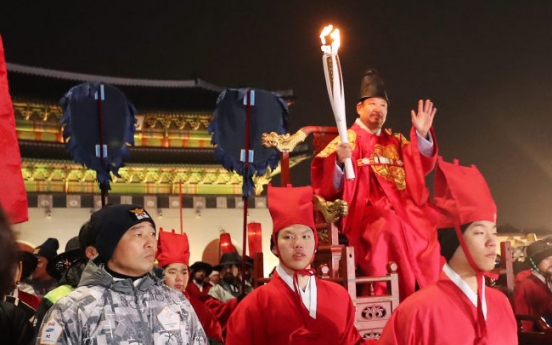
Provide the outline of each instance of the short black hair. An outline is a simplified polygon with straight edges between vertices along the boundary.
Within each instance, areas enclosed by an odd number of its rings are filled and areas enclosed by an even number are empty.
[[[438,235],[438,240],[440,244],[441,249],[440,250],[441,256],[445,257],[447,264],[454,254],[457,249],[460,245],[460,241],[458,237],[454,228],[444,228],[442,229],[438,229],[437,233]],[[461,232],[464,233],[471,223],[461,225]]]

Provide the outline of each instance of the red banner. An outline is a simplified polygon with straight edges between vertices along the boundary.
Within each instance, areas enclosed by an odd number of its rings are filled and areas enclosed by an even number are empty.
[[[4,50],[1,35],[0,37],[0,177],[0,204],[7,214],[12,224],[20,223],[28,220],[28,208],[26,192],[21,171],[21,159],[20,152],[16,135],[16,131],[14,111],[9,91]]]

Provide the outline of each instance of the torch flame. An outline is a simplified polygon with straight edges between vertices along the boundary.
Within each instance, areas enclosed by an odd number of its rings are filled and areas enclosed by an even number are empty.
[[[329,54],[337,54],[338,50],[340,46],[340,36],[339,29],[333,27],[333,25],[328,25],[321,31],[320,37],[322,44],[321,49],[324,53]],[[326,44],[327,41],[331,43]]]

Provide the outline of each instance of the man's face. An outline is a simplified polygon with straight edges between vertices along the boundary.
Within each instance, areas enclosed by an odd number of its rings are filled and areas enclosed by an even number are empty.
[[[380,129],[383,125],[386,119],[387,113],[387,101],[381,98],[373,97],[372,98],[368,98],[362,101],[357,104],[357,112],[359,116],[362,123],[372,131],[376,131]]]
[[[36,268],[33,273],[32,275],[33,279],[38,280],[45,280],[50,279],[50,275],[47,273],[46,268],[48,263],[48,259],[42,256],[37,256],[38,262]]]
[[[253,274],[253,268],[251,267],[247,267],[244,273],[244,277],[246,280],[250,280]]]
[[[552,275],[552,256],[550,256],[545,258],[544,258],[537,266],[540,271],[545,275],[549,276],[550,278]]]
[[[150,222],[145,221],[133,226],[127,230],[118,243],[112,257],[108,262],[109,268],[115,272],[125,275],[136,277],[143,275],[150,271],[153,267],[157,245],[156,238],[156,231]]]
[[[210,281],[215,285],[220,283],[220,274],[212,274],[210,277]]]
[[[198,284],[202,284],[205,278],[205,276],[206,272],[203,270],[198,270],[194,272],[193,278]]]
[[[280,255],[280,259],[284,264],[284,269],[290,269],[295,271],[307,268],[310,266],[311,260],[314,254],[315,246],[315,240],[313,230],[305,225],[296,224],[285,228],[278,232],[277,239],[277,243]]]
[[[235,280],[239,275],[239,267],[236,265],[225,265],[221,270],[221,275],[223,280],[228,283],[233,283]]]
[[[187,265],[180,263],[174,263],[169,265],[164,269],[165,277],[165,284],[170,287],[177,290],[181,291],[185,290],[188,283],[189,278],[189,274]]]
[[[476,265],[483,271],[491,271],[495,266],[497,239],[497,231],[495,223],[488,221],[476,221],[471,224],[464,233],[464,238],[467,246],[473,258]],[[461,255],[466,260],[464,252],[460,249],[453,255]]]

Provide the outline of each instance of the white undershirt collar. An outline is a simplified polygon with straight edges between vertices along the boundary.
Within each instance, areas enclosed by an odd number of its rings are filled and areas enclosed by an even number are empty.
[[[302,299],[304,305],[309,311],[309,315],[314,319],[316,319],[317,303],[317,289],[316,280],[314,276],[310,276],[307,283],[306,287],[304,292],[298,285],[297,287]],[[277,267],[276,270],[278,274],[284,281],[295,294],[295,290],[293,286],[293,276],[289,275],[284,269],[280,263]]]
[[[446,263],[443,267],[443,271],[447,276],[469,299],[476,308],[477,306],[477,295],[461,277]],[[480,282],[482,285],[482,309],[485,319],[487,319],[487,307],[485,295],[485,284],[484,277],[482,277],[482,282]]]

